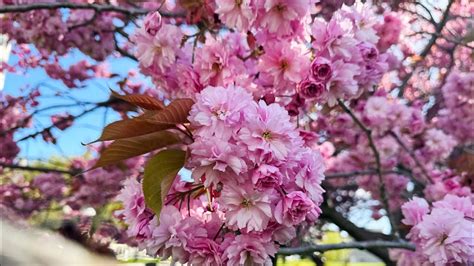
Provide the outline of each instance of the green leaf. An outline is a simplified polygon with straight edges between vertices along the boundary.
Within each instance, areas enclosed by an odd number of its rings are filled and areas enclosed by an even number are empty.
[[[116,140],[112,144],[102,151],[99,159],[92,169],[116,163],[126,159],[150,152],[158,149],[181,142],[180,138],[174,133],[167,131],[161,131],[135,137]]]
[[[144,173],[143,184],[142,183],[146,205],[154,211],[157,216],[159,216],[166,196],[179,170],[184,166],[186,152],[181,150],[163,150],[157,154],[147,162]]]

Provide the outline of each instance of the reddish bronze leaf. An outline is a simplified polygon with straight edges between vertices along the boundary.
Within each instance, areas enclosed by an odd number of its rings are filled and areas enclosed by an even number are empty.
[[[138,118],[132,119],[127,119],[114,122],[106,126],[103,131],[100,137],[94,142],[101,141],[114,140],[127,138],[139,136],[171,128],[174,125],[166,124],[154,124],[150,123],[145,120]]]
[[[159,100],[153,97],[146,95],[139,94],[121,95],[113,91],[112,92],[112,96],[119,99],[123,100],[129,103],[137,106],[147,110],[161,110],[165,107],[163,103]]]
[[[194,104],[193,100],[185,98],[183,99],[178,99],[172,102],[162,110],[158,111],[150,111],[145,113],[145,114],[139,118],[150,123],[163,125],[164,124],[180,124],[188,122],[187,118],[192,105]]]
[[[160,131],[153,133],[130,138],[116,140],[102,152],[99,159],[92,169],[116,163],[126,159],[130,158],[150,152],[164,147],[178,143],[181,141],[177,135],[168,131]]]

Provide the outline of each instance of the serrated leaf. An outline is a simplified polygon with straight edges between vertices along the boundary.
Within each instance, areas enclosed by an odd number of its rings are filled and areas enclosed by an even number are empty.
[[[147,95],[139,94],[121,95],[114,91],[112,91],[112,96],[116,98],[120,99],[129,103],[147,110],[161,110],[165,107],[163,103],[159,100],[153,97]]]
[[[147,162],[144,172],[143,185],[142,183],[146,205],[154,211],[157,216],[159,216],[166,196],[179,170],[184,166],[185,160],[185,152],[181,150],[165,150],[160,152]]]
[[[100,137],[94,142],[100,141],[115,140],[133,137],[139,136],[171,128],[174,125],[166,124],[154,124],[150,123],[145,120],[138,118],[132,119],[127,119],[114,122],[108,125],[104,128],[102,133]]]
[[[187,118],[189,114],[191,108],[194,103],[192,99],[183,98],[185,99],[178,99],[172,102],[162,110],[158,111],[153,111],[147,112],[139,118],[153,124],[180,124],[188,122]]]
[[[160,131],[149,134],[125,139],[116,140],[102,152],[99,159],[92,169],[116,163],[126,159],[130,158],[150,152],[164,147],[178,143],[181,141],[177,135],[171,132],[165,131]]]

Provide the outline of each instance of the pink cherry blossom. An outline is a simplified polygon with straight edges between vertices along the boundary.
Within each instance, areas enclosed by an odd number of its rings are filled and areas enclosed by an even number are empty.
[[[472,231],[473,222],[465,219],[463,213],[457,210],[441,208],[435,208],[429,215],[425,216],[422,222],[417,225],[420,231],[419,235],[423,240],[421,245],[423,253],[427,255],[430,262],[436,265],[443,265],[454,262],[463,263],[467,263],[468,260],[472,260],[474,256],[472,252],[474,245]]]
[[[288,42],[281,41],[269,44],[265,48],[265,54],[260,59],[258,67],[261,72],[270,76],[278,90],[282,90],[287,89],[302,80],[309,68],[309,61],[308,57],[304,56],[304,51],[302,47],[293,46]]]
[[[223,196],[219,199],[222,206],[226,211],[226,222],[228,226],[240,229],[245,229],[248,231],[262,231],[267,225],[272,216],[272,212],[270,204],[271,200],[271,194],[267,191],[261,191],[263,192],[256,191],[249,185],[241,185],[230,183],[225,184],[222,192]]]
[[[289,226],[298,224],[305,220],[307,215],[314,210],[315,206],[313,202],[301,191],[295,191],[287,194],[283,199],[279,201],[275,209],[275,219],[281,224]]]
[[[224,257],[228,260],[227,265],[256,265],[267,266],[271,265],[271,261],[270,256],[273,257],[277,250],[274,245],[269,239],[264,239],[260,236],[255,234],[242,234],[237,236],[231,241],[229,241],[228,247],[224,253]]]
[[[256,13],[254,9],[254,5],[253,0],[244,0],[240,1],[230,0],[217,0],[216,2],[217,8],[215,12],[220,15],[220,19],[228,26],[239,30],[244,31],[248,30],[250,26],[253,22],[256,16]]]
[[[294,127],[290,122],[290,118],[286,112],[277,104],[272,104],[268,105],[264,102],[260,101],[257,106],[247,113],[248,117],[248,123],[247,127],[241,129],[239,133],[240,140],[247,146],[250,151],[255,152],[257,158],[250,158],[256,161],[262,159],[267,156],[281,160],[287,157],[294,141],[299,137],[294,132]]]
[[[404,218],[402,221],[404,224],[411,225],[415,225],[419,223],[423,220],[423,216],[429,213],[429,206],[427,201],[421,198],[415,197],[413,199],[406,203],[402,206],[402,211]]]
[[[133,38],[137,45],[136,55],[141,65],[146,68],[152,66],[154,63],[162,71],[163,71],[174,63],[176,59],[177,50],[180,44],[183,35],[180,29],[176,26],[168,24],[163,24],[156,34],[157,35],[150,35],[144,27],[134,35]]]
[[[292,33],[291,22],[298,21],[306,15],[308,10],[307,7],[308,1],[304,0],[287,1],[281,0],[271,0],[267,1],[262,1],[265,12],[260,22],[262,26],[266,28],[271,33],[275,33],[280,36],[285,35]]]

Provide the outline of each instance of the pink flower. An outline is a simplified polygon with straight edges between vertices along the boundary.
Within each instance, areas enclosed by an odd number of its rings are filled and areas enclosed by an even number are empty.
[[[325,84],[308,78],[306,78],[298,84],[297,89],[299,93],[303,98],[312,99],[317,99],[321,97],[324,93],[326,89]]]
[[[464,214],[458,210],[442,208],[434,208],[430,214],[424,217],[423,221],[416,226],[419,228],[419,234],[423,241],[421,244],[422,251],[428,258],[430,262],[436,265],[444,265],[455,262],[462,263],[466,263],[470,260],[474,259],[474,238],[472,233],[473,223],[464,218]]]
[[[234,28],[234,27],[241,31],[247,31],[254,20],[256,16],[256,13],[253,9],[253,0],[241,0],[237,1],[233,0],[216,0],[217,10],[216,8],[215,13],[219,14],[220,19],[229,27]]]
[[[453,195],[448,194],[444,197],[445,198],[432,204],[436,208],[442,208],[453,209],[459,211],[463,213],[465,217],[474,218],[474,206],[470,198],[468,197],[460,197]]]
[[[308,1],[304,0],[295,0],[291,1],[279,0],[268,0],[266,1],[262,1],[265,11],[261,20],[261,25],[267,29],[271,33],[275,33],[279,36],[288,35],[292,33],[292,27],[291,22],[298,21],[302,20],[306,15],[308,11]]]
[[[260,57],[258,68],[261,72],[270,76],[273,80],[273,85],[279,90],[286,89],[301,81],[306,74],[309,66],[309,57],[304,56],[303,53],[302,48],[293,46],[288,42],[284,41],[277,41],[279,42],[268,43],[265,47],[265,54]]]
[[[229,241],[228,246],[224,252],[224,257],[228,260],[226,265],[254,265],[258,266],[262,265],[268,266],[272,265],[270,256],[273,257],[277,251],[275,246],[270,239],[262,238],[261,236],[254,234],[242,234],[234,237],[233,241]]]
[[[332,63],[333,74],[331,78],[326,86],[327,92],[326,96],[329,105],[332,106],[336,104],[338,98],[346,99],[351,98],[357,96],[359,92],[357,83],[354,78],[357,73],[359,73],[359,68],[356,64],[346,63],[342,60],[338,60]]]
[[[177,50],[179,49],[180,44],[183,35],[181,31],[177,26],[166,24],[164,24],[154,36],[149,35],[144,28],[140,29],[133,37],[133,39],[137,45],[137,50],[135,54],[137,57],[141,65],[145,67],[149,67],[155,64],[160,70],[164,72],[166,68],[170,66],[175,62]]]
[[[247,146],[250,151],[255,153],[252,159],[256,161],[260,160],[267,155],[278,160],[282,160],[286,158],[293,145],[293,141],[299,137],[295,130],[294,125],[290,123],[290,118],[285,110],[277,104],[273,104],[267,105],[264,101],[260,101],[257,106],[247,113],[248,119],[247,127],[241,129],[239,133],[241,141]]]
[[[244,229],[248,232],[253,231],[261,231],[265,229],[272,216],[272,212],[270,204],[270,198],[269,191],[260,192],[253,189],[252,184],[238,184],[229,182],[224,185],[221,198],[220,196],[219,201],[225,211],[226,223],[230,228]]]
[[[454,147],[456,146],[457,142],[452,136],[446,134],[440,129],[433,128],[427,130],[424,135],[425,143],[425,150],[431,155],[435,158],[439,160],[448,157]]]
[[[301,153],[295,169],[296,176],[295,177],[295,182],[298,186],[306,191],[315,204],[319,205],[323,200],[322,195],[324,191],[320,184],[324,178],[325,165],[324,164],[323,159],[318,151],[314,151],[308,148],[304,148]]]
[[[148,253],[151,255],[157,254],[164,259],[172,257],[173,261],[178,261],[181,263],[186,263],[189,258],[189,254],[186,250],[188,242],[191,243],[198,238],[207,238],[207,233],[200,221],[193,217],[187,217],[183,218],[181,214],[177,208],[173,206],[164,206],[160,214],[159,225],[153,230],[152,239],[147,248]]]
[[[375,30],[377,31],[377,35],[381,38],[378,41],[377,46],[381,51],[385,51],[393,45],[397,43],[402,29],[402,24],[400,18],[398,18],[397,14],[393,13],[384,14],[384,22],[381,24],[375,25]]]
[[[326,82],[331,78],[332,74],[331,61],[323,57],[317,57],[311,64],[311,74],[313,79],[317,81]]]
[[[312,25],[312,36],[314,37],[313,46],[319,53],[320,55],[324,55],[330,58],[335,57],[341,58],[348,59],[352,58],[355,53],[355,47],[358,41],[354,39],[348,28],[343,28],[342,25],[347,25],[347,23],[342,23],[334,17],[327,23],[316,19]],[[334,65],[333,69],[338,69]]]
[[[157,10],[156,12],[149,13],[144,19],[143,25],[146,32],[151,35],[154,36],[155,36],[162,26],[162,19],[160,14]]]
[[[210,136],[214,134],[226,140],[232,132],[232,129],[237,128],[242,122],[244,118],[244,112],[252,105],[253,101],[251,94],[247,92],[241,87],[230,86],[226,88],[220,87],[214,87],[208,86],[201,93],[196,96],[196,103],[191,109],[189,117],[189,121],[197,126],[201,126],[199,134]]]
[[[221,250],[216,242],[210,239],[206,238],[198,238],[189,242],[186,250],[190,253],[189,264],[198,266],[202,265],[209,266],[219,265],[223,265],[222,258],[222,254]]]
[[[252,181],[255,186],[256,189],[260,191],[271,188],[274,188],[282,184],[282,175],[279,168],[272,165],[267,164],[263,164],[257,167],[252,175]]]
[[[206,179],[203,185],[208,186],[212,183],[216,184],[225,178],[221,177],[225,174],[233,176],[232,174],[238,175],[247,171],[247,165],[243,158],[244,158],[245,152],[244,148],[215,137],[209,138],[198,138],[189,146],[191,150],[191,160],[197,167],[193,172],[193,176],[197,183],[199,182],[201,177],[205,173]]]
[[[141,184],[135,179],[131,178],[125,180],[124,185],[118,196],[117,194],[116,200],[121,201],[123,205],[123,210],[116,211],[116,214],[123,217],[128,226],[127,235],[131,237],[135,237],[140,247],[144,247],[143,243],[150,238],[152,233],[151,222],[155,215],[146,206]]]
[[[60,199],[63,195],[66,189],[66,185],[64,177],[59,174],[55,173],[44,173],[37,176],[33,179],[32,184],[34,187],[38,188],[42,195],[47,198],[53,198]]]
[[[424,216],[429,213],[429,207],[428,202],[424,199],[416,197],[413,198],[413,199],[403,205],[401,209],[403,214],[404,218],[402,221],[404,224],[413,226],[421,222],[422,221]]]
[[[206,41],[202,48],[196,49],[195,56],[195,60],[193,66],[200,76],[200,83],[204,85],[219,86],[227,86],[235,83],[238,77],[243,73],[247,73],[247,69],[242,60],[238,57],[239,47],[238,45],[233,45],[235,40],[231,38],[215,37],[211,35],[206,35]]]
[[[315,210],[315,205],[306,195],[306,194],[300,191],[295,191],[289,193],[283,198],[279,201],[275,209],[274,215],[277,222],[284,225],[289,226],[300,224],[302,222],[306,219],[306,215]]]

